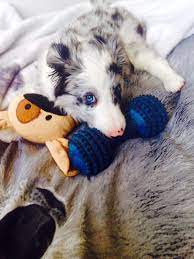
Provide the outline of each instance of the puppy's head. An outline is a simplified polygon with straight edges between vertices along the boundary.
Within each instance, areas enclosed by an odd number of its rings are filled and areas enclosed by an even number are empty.
[[[122,49],[118,43],[117,39],[110,39],[106,42],[101,36],[95,35],[92,39],[85,41],[78,41],[72,40],[68,42],[61,41],[60,43],[52,44],[47,53],[47,62],[49,70],[48,74],[54,91],[55,105],[61,107],[64,111],[73,116],[76,120],[87,122],[90,127],[95,127],[107,136],[112,137],[121,136],[125,129],[126,124],[125,119],[121,110],[121,102],[123,94],[123,79],[122,75],[126,60]]]

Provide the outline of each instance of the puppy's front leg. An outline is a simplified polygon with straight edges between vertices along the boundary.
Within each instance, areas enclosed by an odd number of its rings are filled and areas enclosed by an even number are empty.
[[[171,92],[175,92],[179,90],[183,87],[185,83],[184,79],[175,72],[170,66],[167,61],[163,58],[146,44],[145,40],[142,36],[137,33],[137,28],[130,28],[131,26],[129,28],[125,25],[121,31],[121,37],[123,42],[125,46],[126,51],[130,60],[136,69],[140,70],[145,71],[156,77],[161,80],[166,90]]]

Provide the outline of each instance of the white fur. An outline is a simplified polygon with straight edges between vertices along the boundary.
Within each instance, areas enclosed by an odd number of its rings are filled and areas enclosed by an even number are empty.
[[[152,75],[158,78],[162,81],[164,86],[166,90],[171,92],[175,92],[181,89],[184,85],[184,79],[180,76],[171,68],[166,60],[160,56],[152,49],[148,46],[143,38],[136,33],[131,23],[131,19],[127,19],[123,25],[121,30],[120,35],[125,45],[126,50],[130,60],[137,69],[148,72]]]

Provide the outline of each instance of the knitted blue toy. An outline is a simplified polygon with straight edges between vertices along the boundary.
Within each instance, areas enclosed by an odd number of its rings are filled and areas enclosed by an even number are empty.
[[[127,126],[124,135],[121,137],[113,138],[109,138],[104,135],[96,129],[87,127],[81,128],[76,132],[72,136],[69,143],[69,155],[72,167],[78,169],[79,173],[88,177],[96,175],[107,168],[114,159],[115,152],[114,152],[117,147],[126,140],[132,138],[140,137],[145,139],[153,137],[163,131],[168,121],[168,115],[166,110],[164,106],[156,97],[148,95],[137,97],[130,101],[126,110],[125,117]]]

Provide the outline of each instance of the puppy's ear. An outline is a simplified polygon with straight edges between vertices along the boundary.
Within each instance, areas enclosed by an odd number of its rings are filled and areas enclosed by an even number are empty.
[[[50,47],[47,54],[47,62],[48,66],[52,68],[57,70],[59,72],[63,69],[64,71],[65,66],[69,65],[71,62],[71,55],[70,50],[68,46],[62,43],[55,43],[50,46]]]

